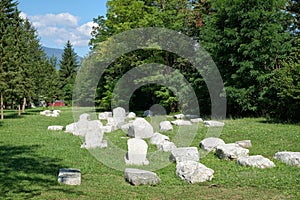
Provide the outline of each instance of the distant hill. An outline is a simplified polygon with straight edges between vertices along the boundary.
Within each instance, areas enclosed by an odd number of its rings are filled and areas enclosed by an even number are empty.
[[[52,48],[46,47],[42,47],[42,48],[45,52],[48,57],[50,58],[54,56],[56,57],[58,61],[60,61],[62,57],[62,55],[64,51],[63,49]]]
[[[45,47],[43,46],[42,48],[45,52],[48,57],[50,58],[54,56],[57,58],[57,65],[59,64],[59,62],[61,59],[64,52],[64,50],[62,49],[53,48]],[[81,63],[82,57],[78,56],[78,62]],[[59,68],[59,66],[57,66],[56,67],[58,70]]]

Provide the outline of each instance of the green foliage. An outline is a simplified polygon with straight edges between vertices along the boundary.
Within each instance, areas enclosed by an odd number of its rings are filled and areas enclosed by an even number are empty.
[[[66,103],[70,104],[72,99],[73,86],[75,81],[76,75],[78,68],[79,65],[77,59],[77,55],[74,50],[70,41],[67,41],[66,46],[65,44],[64,52],[62,56],[62,58],[59,64],[60,68],[59,72],[60,82],[60,87],[59,87],[63,92],[61,99],[65,100],[67,102]]]
[[[201,32],[201,39],[204,45],[211,54],[221,73],[225,83],[228,102],[229,115],[250,115],[248,114],[262,115],[263,105],[259,99],[263,92],[265,87],[268,87],[268,79],[274,70],[280,68],[284,59],[286,59],[291,48],[290,35],[284,28],[284,24],[286,19],[286,15],[281,9],[284,5],[284,1],[279,0],[261,1],[255,1],[227,0],[216,0],[212,2],[212,7],[215,12],[205,17],[205,24]]]

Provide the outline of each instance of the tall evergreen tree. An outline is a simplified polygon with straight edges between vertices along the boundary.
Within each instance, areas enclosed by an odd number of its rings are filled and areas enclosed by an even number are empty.
[[[62,58],[59,64],[60,68],[59,72],[60,82],[60,88],[63,92],[62,99],[63,99],[68,103],[70,103],[72,99],[73,86],[75,81],[77,71],[79,66],[77,54],[75,52],[70,41],[67,41],[66,46],[65,44],[64,52],[62,56]]]

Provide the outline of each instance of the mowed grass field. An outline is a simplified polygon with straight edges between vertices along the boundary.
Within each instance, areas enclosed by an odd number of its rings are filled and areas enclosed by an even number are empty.
[[[74,122],[71,108],[64,108],[58,118],[47,117],[38,115],[40,110],[28,110],[21,118],[17,117],[15,112],[9,111],[5,113],[6,119],[0,123],[0,199],[138,199],[149,199],[153,200],[166,199],[293,199],[300,199],[300,167],[292,167],[273,159],[274,154],[279,151],[300,151],[300,125],[266,123],[268,122],[262,118],[250,118],[225,121],[225,126],[220,137],[228,144],[239,140],[250,139],[253,146],[250,150],[250,155],[262,155],[270,159],[277,165],[274,169],[259,169],[248,167],[242,167],[236,164],[236,161],[228,161],[220,160],[212,153],[200,159],[200,162],[213,169],[215,173],[212,181],[198,184],[189,184],[176,177],[175,170],[176,164],[172,163],[166,167],[155,171],[162,180],[161,184],[154,186],[133,186],[124,181],[124,173],[106,166],[93,157],[88,150],[79,148],[83,141],[78,137],[61,131],[48,131],[47,127],[51,125],[66,125]],[[70,186],[57,183],[58,169],[67,167],[80,169],[82,173],[82,184],[78,186]],[[106,139],[116,142],[122,148],[126,148],[126,134],[121,131],[105,134]],[[199,147],[199,143],[205,136],[207,128],[200,126],[191,146]],[[174,132],[168,132],[171,138],[174,136]],[[153,151],[154,147],[149,147],[149,151]]]

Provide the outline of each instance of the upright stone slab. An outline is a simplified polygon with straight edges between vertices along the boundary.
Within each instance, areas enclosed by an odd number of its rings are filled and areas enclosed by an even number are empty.
[[[86,113],[80,115],[79,120],[76,124],[76,128],[74,132],[72,133],[75,135],[84,137],[86,135],[88,127],[88,124],[90,119],[90,115]]]
[[[237,163],[242,166],[247,166],[260,168],[262,169],[267,168],[271,168],[275,167],[275,165],[272,161],[267,158],[264,157],[260,155],[258,155],[254,156],[242,157],[237,158]]]
[[[99,148],[103,148],[107,147],[107,141],[103,140],[103,132],[101,128],[102,127],[102,123],[100,121],[96,120],[92,121],[89,121],[88,126],[87,133],[85,136],[85,141],[81,148],[88,148],[86,149],[101,147]]]
[[[182,179],[190,183],[196,183],[208,181],[212,180],[214,172],[215,171],[198,162],[188,160],[190,161],[185,161],[177,163],[176,166],[176,175],[180,177]]]
[[[174,149],[171,151],[170,160],[171,161],[178,163],[178,162],[189,161],[189,160],[199,162],[200,156],[199,158],[199,153],[196,147],[180,147],[182,148],[178,148]]]
[[[217,146],[216,151],[216,156],[217,154],[218,158],[228,160],[237,159],[239,157],[247,157],[249,153],[249,150],[241,147],[239,145],[232,143],[230,144],[226,144]]]
[[[172,131],[173,129],[173,127],[170,121],[162,121],[164,122],[160,122],[159,126],[160,132]]]
[[[126,117],[126,113],[125,109],[121,107],[116,107],[118,108],[114,108],[113,111],[113,118],[118,128],[120,128],[125,122]]]
[[[130,168],[126,168],[124,173],[125,179],[125,180],[131,184],[136,186],[139,185],[156,185],[160,183],[161,181],[159,177],[158,177],[156,173],[139,169]]]
[[[150,138],[154,135],[154,131],[152,125],[143,118],[136,118],[132,123],[128,130],[128,136],[136,138]]]
[[[222,139],[214,137],[210,137],[203,139],[200,143],[200,148],[208,152],[212,151],[216,151],[215,150],[217,146],[225,144],[225,143]]]
[[[287,165],[300,167],[300,152],[294,152],[285,151],[281,152],[277,152],[274,157],[274,158],[283,162],[287,164]]]
[[[125,157],[125,160],[126,164],[131,165],[148,165],[149,163],[149,162],[146,157],[147,155],[148,146],[146,142],[144,140],[137,138],[130,138],[132,139],[128,139],[127,143],[128,147],[128,151]]]
[[[58,178],[58,182],[61,183],[69,185],[80,185],[81,183],[81,173],[79,169],[69,168],[63,168],[59,170]]]

